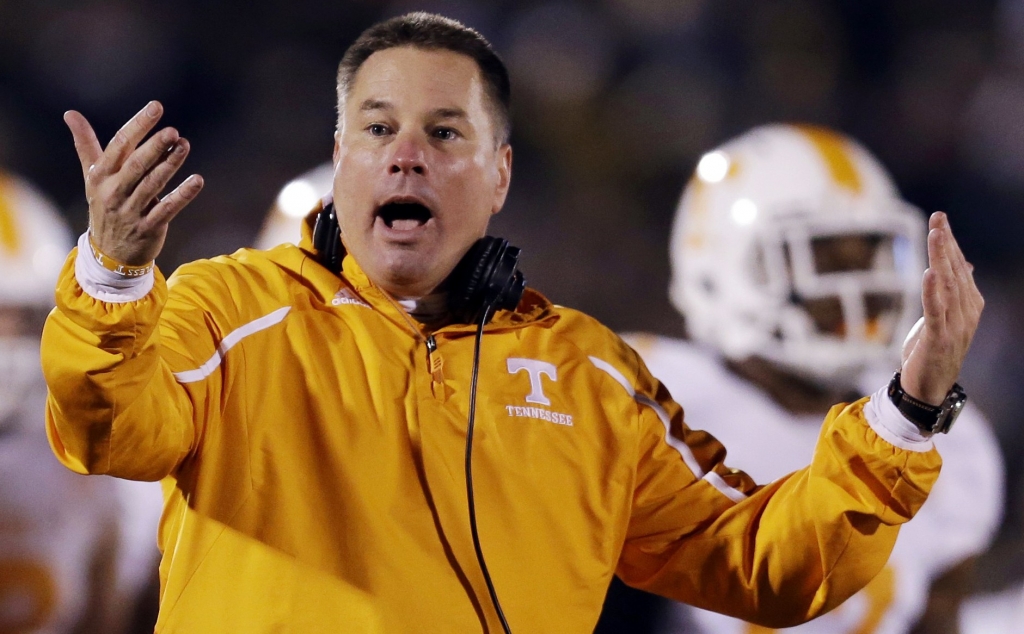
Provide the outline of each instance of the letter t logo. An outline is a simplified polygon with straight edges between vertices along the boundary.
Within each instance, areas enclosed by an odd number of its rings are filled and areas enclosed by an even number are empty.
[[[557,381],[557,370],[553,364],[528,358],[507,358],[507,368],[510,374],[515,374],[522,370],[526,370],[529,376],[532,391],[526,397],[525,402],[550,406],[551,402],[544,394],[541,378],[542,374],[547,375],[551,381]]]

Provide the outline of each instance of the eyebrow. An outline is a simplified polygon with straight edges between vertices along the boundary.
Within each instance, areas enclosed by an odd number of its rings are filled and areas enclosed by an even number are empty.
[[[431,110],[431,115],[436,118],[443,119],[468,119],[468,115],[465,110],[459,107],[442,107]],[[392,110],[394,106],[391,102],[383,100],[370,98],[364,101],[360,106],[359,110],[362,112],[368,112],[378,110],[387,111]]]
[[[433,110],[431,114],[437,118],[446,119],[458,118],[465,119],[469,118],[466,111],[458,107],[443,107]]]
[[[378,110],[389,110],[393,108],[391,103],[383,100],[375,99],[366,99],[360,106],[359,110],[363,112]]]

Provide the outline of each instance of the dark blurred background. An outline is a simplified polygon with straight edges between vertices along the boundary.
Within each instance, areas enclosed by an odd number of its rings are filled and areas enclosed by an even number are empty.
[[[334,67],[348,44],[372,21],[411,10],[434,10],[474,26],[492,41],[513,72],[515,163],[510,201],[492,229],[524,247],[528,279],[554,301],[587,311],[615,329],[680,335],[681,321],[667,302],[668,233],[678,195],[701,153],[756,124],[774,121],[811,122],[831,126],[858,138],[889,167],[906,198],[926,211],[946,209],[989,303],[962,381],[996,426],[1008,467],[1007,513],[1000,539],[982,562],[981,589],[994,591],[1024,577],[1024,484],[1022,478],[1024,382],[1024,1],[891,0],[605,0],[601,2],[294,0],[220,1],[0,0],[0,164],[33,180],[62,206],[76,231],[84,230],[87,218],[79,165],[61,115],[68,108],[81,110],[105,140],[150,98],[163,101],[168,122],[190,139],[193,150],[186,169],[204,174],[207,189],[176,221],[159,263],[166,272],[184,262],[250,245],[282,184],[330,157],[335,116]]]

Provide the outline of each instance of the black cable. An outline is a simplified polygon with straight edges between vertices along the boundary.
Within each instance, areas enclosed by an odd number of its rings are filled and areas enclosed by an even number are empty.
[[[469,515],[472,537],[476,555],[484,577],[491,599],[500,621],[505,634],[512,634],[500,604],[484,558],[478,533],[476,518],[472,474],[472,444],[475,422],[475,413],[480,351],[483,329],[493,307],[486,306],[478,327],[475,340],[474,358],[471,382],[471,386],[465,457],[465,468]]]

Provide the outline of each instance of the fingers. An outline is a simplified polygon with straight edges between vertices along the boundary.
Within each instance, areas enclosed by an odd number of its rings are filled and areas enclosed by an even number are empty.
[[[949,321],[959,319],[961,309],[958,293],[958,281],[954,272],[948,248],[948,233],[942,223],[941,214],[934,214],[933,219],[938,218],[938,226],[934,226],[928,232],[927,243],[929,266],[925,276],[922,292],[922,301],[926,309],[926,315],[929,319],[929,325],[937,332],[944,331]],[[927,310],[930,303],[932,310]],[[930,225],[936,224],[930,221]]]
[[[172,146],[169,151],[162,152],[157,158],[157,164],[142,179],[129,198],[127,208],[140,210],[140,215],[160,193],[182,165],[190,150],[190,145],[186,139],[180,138]]]
[[[936,215],[941,219],[939,230],[944,234],[943,239],[945,249],[947,257],[955,274],[960,281],[966,283],[969,276],[968,265],[964,256],[952,232],[947,216],[943,213],[937,211]]]
[[[974,268],[965,258],[952,231],[947,215],[941,212],[936,212],[930,221],[930,228],[933,224],[935,228],[946,234],[947,239],[946,244],[947,254],[952,264],[958,275],[962,274],[968,276],[970,276]]]
[[[946,322],[946,314],[945,305],[942,300],[941,283],[938,272],[932,268],[925,270],[922,282],[922,303],[925,323],[933,330],[944,330]]]
[[[974,280],[973,276],[974,266],[968,262],[953,235],[947,219],[946,225],[949,229],[950,241],[950,245],[955,253],[956,259],[963,282],[962,289],[965,302],[965,311],[974,315],[975,319],[980,318],[980,313],[984,304],[984,300]]]
[[[973,278],[973,268],[966,260],[953,235],[946,214],[935,213],[929,221],[928,249],[930,266],[925,276],[922,293],[922,298],[929,326],[934,328],[935,342],[942,347],[949,346],[958,350],[962,360],[979,324],[984,301]]]
[[[104,151],[102,156],[95,164],[94,170],[101,174],[110,174],[118,171],[135,148],[157,123],[163,112],[163,106],[157,101],[151,101],[125,124],[115,135]]]
[[[923,334],[924,326],[926,318],[923,316],[917,320],[906,336],[901,347],[901,356],[902,364],[905,365],[912,351],[913,351]]]
[[[963,333],[968,342],[978,324],[984,304],[984,300],[973,278],[973,266],[966,260],[953,235],[947,218],[943,214],[944,234],[944,240],[947,253],[957,279],[961,315],[964,320],[963,327]]]
[[[940,229],[945,235],[945,245],[947,256],[956,275],[961,284],[961,293],[965,300],[972,303],[979,302],[984,303],[973,279],[974,266],[967,261],[953,233],[946,214],[938,212],[932,215],[938,223]]]
[[[939,403],[956,379],[978,324],[982,302],[972,276],[972,268],[963,255],[953,236],[945,214],[937,213],[930,216],[927,243],[929,267],[925,272],[922,284],[922,300],[925,316],[919,336],[908,338],[903,350],[904,387],[909,394],[927,403]]]
[[[122,199],[135,196],[132,193],[144,178],[168,159],[175,158],[175,150],[181,149],[179,146],[183,140],[174,128],[166,128],[153,136],[131,154],[120,171],[116,193]],[[149,200],[161,191],[177,168],[175,167],[155,191],[151,191],[143,198],[144,202]],[[178,153],[178,157],[183,159],[184,155]],[[181,164],[179,159],[177,166]]]
[[[103,150],[92,127],[82,114],[73,110],[69,110],[64,115],[64,121],[69,128],[73,136],[75,148],[83,170],[83,177],[87,178],[91,167],[97,162],[102,155]]]
[[[184,181],[170,193],[162,198],[141,221],[139,227],[140,231],[144,233],[150,233],[169,223],[176,215],[196,197],[203,187],[204,182],[201,176],[193,174]]]

